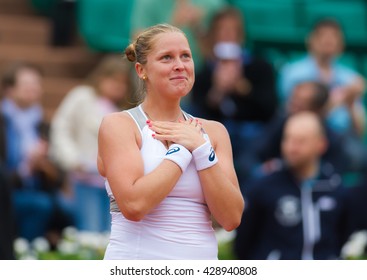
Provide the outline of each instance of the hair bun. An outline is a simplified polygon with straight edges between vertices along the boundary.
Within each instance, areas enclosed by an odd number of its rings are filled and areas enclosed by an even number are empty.
[[[125,54],[127,58],[129,61],[134,62],[136,59],[135,47],[134,44],[130,44],[125,50]]]

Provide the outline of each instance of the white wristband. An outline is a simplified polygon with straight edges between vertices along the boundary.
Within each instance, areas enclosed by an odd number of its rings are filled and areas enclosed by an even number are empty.
[[[189,150],[187,150],[184,146],[177,144],[171,144],[164,158],[165,159],[170,160],[174,162],[181,168],[183,174],[190,163],[192,158],[192,155]]]
[[[203,170],[208,168],[214,165],[218,162],[215,152],[210,142],[211,141],[206,141],[206,142],[197,148],[192,152],[192,155],[194,159],[197,171]]]

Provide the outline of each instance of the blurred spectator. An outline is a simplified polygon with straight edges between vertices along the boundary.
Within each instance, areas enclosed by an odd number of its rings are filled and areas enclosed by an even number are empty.
[[[0,260],[5,260],[14,259],[13,245],[14,237],[14,221],[11,200],[11,194],[9,186],[6,181],[4,174],[1,174],[0,181],[0,229],[1,227],[0,234]]]
[[[316,114],[309,112],[304,112],[291,116],[287,121],[282,142],[282,151],[285,162],[284,168],[257,181],[245,190],[246,206],[243,217],[243,221],[238,230],[235,245],[237,256],[241,259],[334,259],[338,258],[341,247],[345,241],[345,208],[343,196],[345,189],[340,186],[341,180],[339,176],[333,172],[331,165],[320,163],[320,157],[327,147],[327,141],[321,122]]]
[[[351,162],[347,160],[347,158],[343,138],[339,135],[333,132],[325,123],[325,115],[327,111],[327,106],[329,95],[329,89],[323,84],[318,82],[308,81],[297,84],[293,89],[293,91],[286,103],[285,110],[281,110],[270,123],[265,132],[258,140],[258,151],[259,157],[264,164],[262,164],[262,172],[258,174],[270,172],[273,168],[277,168],[277,165],[281,156],[281,144],[284,127],[287,120],[293,115],[305,111],[311,111],[318,115],[323,122],[326,135],[329,144],[325,152],[322,156],[322,160],[331,163],[338,173],[349,171],[352,167]]]
[[[64,99],[55,114],[52,124],[51,132],[52,156],[64,170],[70,174],[74,193],[76,212],[77,228],[81,230],[100,231],[107,231],[110,227],[109,200],[104,187],[104,180],[97,172],[97,140],[99,125],[105,115],[131,106],[130,101],[131,88],[130,67],[118,56],[112,55],[104,58],[100,63],[90,74],[85,84],[73,88]]]
[[[0,260],[14,259],[14,255],[12,246],[14,238],[14,224],[13,209],[11,199],[11,189],[8,182],[6,173],[5,158],[6,153],[5,150],[5,121],[2,115],[0,113],[0,230]]]
[[[58,211],[67,217],[70,213],[70,209],[59,193],[59,189],[62,179],[62,174],[54,163],[47,157],[48,151],[48,142],[40,133],[43,112],[40,104],[40,100],[43,93],[41,73],[36,67],[25,63],[15,63],[5,70],[2,80],[3,94],[4,98],[1,103],[0,110],[5,120],[5,150],[4,159],[7,178],[12,189],[12,193],[17,231],[17,235],[31,240],[40,236],[44,236],[49,229],[50,221]]]
[[[350,132],[357,135],[362,135],[364,130],[365,118],[364,108],[361,101],[361,97],[365,90],[365,81],[360,75],[351,69],[340,64],[337,59],[342,53],[344,45],[343,33],[340,26],[336,21],[329,19],[325,19],[316,23],[308,38],[307,44],[309,55],[303,59],[287,65],[281,70],[280,81],[282,99],[286,100],[290,95],[295,85],[306,80],[318,81],[326,84],[331,89],[329,109],[328,122],[332,129],[337,132],[349,133]]]
[[[196,71],[200,69],[202,64],[201,48],[200,43],[201,39],[207,28],[208,23],[214,13],[226,5],[227,1],[223,0],[145,0],[143,1],[135,1],[132,16],[132,28],[131,26],[133,37],[141,31],[141,30],[153,25],[160,23],[169,23],[178,27],[184,31],[189,41],[195,65]]]
[[[367,230],[367,202],[366,204],[367,198],[367,177],[365,176],[364,181],[354,188],[350,188],[349,192],[347,196],[348,206],[348,222],[349,220],[348,229],[348,233],[351,234],[357,231],[363,230]]]
[[[258,161],[255,156],[253,146],[265,125],[273,116],[277,107],[277,102],[273,69],[268,63],[259,58],[253,56],[241,47],[245,39],[243,19],[239,11],[234,8],[225,8],[214,15],[209,30],[207,38],[208,46],[207,59],[203,68],[196,77],[196,82],[193,89],[193,105],[197,111],[195,114],[222,122],[227,128],[231,136],[235,165],[239,175],[240,182],[244,181]]]

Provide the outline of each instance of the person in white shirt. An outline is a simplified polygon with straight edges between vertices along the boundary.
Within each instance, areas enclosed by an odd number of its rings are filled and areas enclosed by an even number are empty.
[[[244,204],[233,165],[230,139],[224,126],[217,122],[194,118],[181,110],[180,100],[189,93],[194,83],[194,65],[189,45],[186,37],[180,29],[166,24],[160,24],[145,29],[125,51],[127,58],[134,63],[137,74],[142,81],[145,94],[143,101],[139,106],[126,112],[115,113],[105,117],[100,127],[98,165],[100,174],[107,179],[106,186],[111,202],[112,221],[110,242],[105,253],[105,259],[217,259],[217,243],[212,225],[211,216],[227,231],[235,230],[241,219]]]
[[[66,171],[70,173],[75,199],[76,226],[79,230],[102,231],[108,231],[110,222],[109,211],[109,201],[104,189],[104,181],[98,173],[96,161],[98,146],[98,130],[103,117],[107,114],[129,108],[131,91],[130,66],[122,61],[119,56],[111,55],[105,57],[89,76],[85,84],[73,88],[65,97],[54,116],[51,127],[51,153],[56,162]]]

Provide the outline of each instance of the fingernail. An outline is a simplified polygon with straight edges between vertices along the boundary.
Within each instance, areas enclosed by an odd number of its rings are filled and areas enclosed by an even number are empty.
[[[152,121],[148,119],[146,122],[147,124],[151,122]]]
[[[156,134],[152,134],[153,139],[154,138]]]
[[[150,127],[152,127],[152,124],[150,123],[147,125]]]

